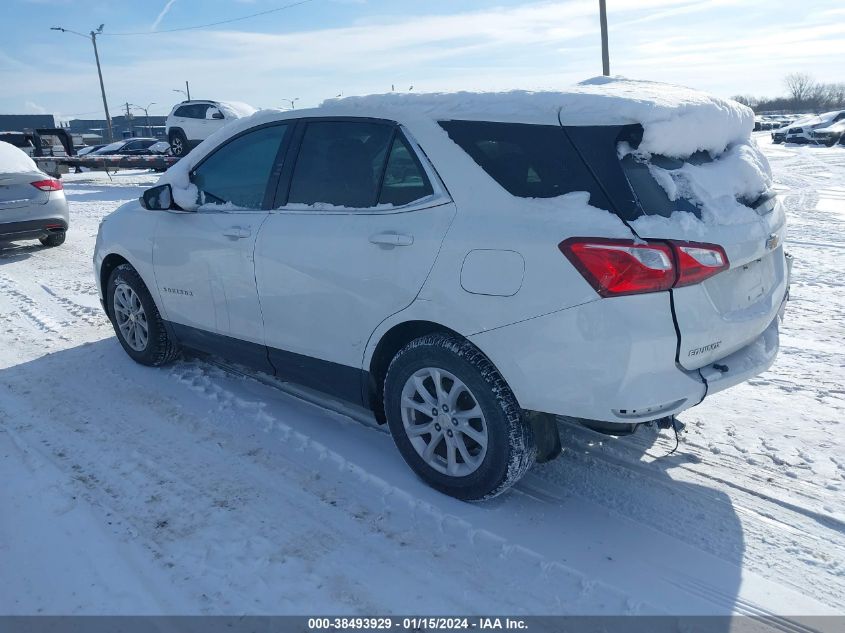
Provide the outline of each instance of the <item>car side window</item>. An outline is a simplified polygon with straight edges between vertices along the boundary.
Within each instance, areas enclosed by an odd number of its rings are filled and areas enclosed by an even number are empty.
[[[198,201],[200,205],[230,204],[238,208],[251,209],[261,209],[268,183],[278,152],[288,130],[286,123],[259,128],[238,136],[220,147],[209,156],[192,172],[191,181],[198,188]]]
[[[385,170],[379,204],[391,204],[395,206],[402,206],[433,194],[433,190],[430,182],[418,159],[401,133],[397,133],[394,139]]]
[[[323,204],[351,208],[368,208],[376,205],[380,194],[380,186],[386,158],[394,126],[370,121],[312,121],[307,124],[293,172],[287,204]]]
[[[172,116],[184,118],[188,116],[188,111],[190,108],[190,106],[184,105],[177,108]]]

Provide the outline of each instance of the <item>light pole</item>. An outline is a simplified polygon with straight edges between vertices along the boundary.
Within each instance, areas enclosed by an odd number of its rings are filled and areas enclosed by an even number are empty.
[[[157,102],[151,102],[145,107],[140,106],[135,104],[128,104],[131,106],[140,110],[144,111],[145,115],[145,125],[147,129],[149,136],[153,136],[149,122],[149,118],[148,109]]]
[[[610,76],[609,61],[608,38],[607,23],[606,0],[599,0],[602,49],[602,54],[603,76]]]
[[[189,102],[191,100],[190,93],[189,83],[186,79],[185,84],[185,90],[179,89],[173,89],[173,91],[178,92],[184,95]]]
[[[289,103],[291,109],[295,109],[295,102],[299,100],[299,97],[297,97],[293,99],[281,99],[281,101]]]
[[[109,139],[110,143],[114,140],[113,136],[112,123],[108,108],[98,52],[96,37],[103,32],[104,24],[101,24],[96,30],[92,30],[88,35],[60,27],[51,27],[51,30],[74,34],[87,39],[91,41],[94,49],[97,68],[103,103],[107,124]]]

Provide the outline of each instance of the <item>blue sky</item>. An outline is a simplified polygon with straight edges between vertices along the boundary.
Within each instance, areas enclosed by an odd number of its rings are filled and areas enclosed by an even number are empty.
[[[398,90],[432,91],[469,89],[558,88],[601,73],[597,0],[531,1],[501,0],[316,0],[279,12],[210,28],[170,33],[160,31],[234,18],[281,6],[286,0],[4,0],[0,49],[0,113],[56,113],[64,117],[100,117],[102,108],[91,44],[78,36],[48,30],[52,25],[85,32],[105,23],[99,46],[109,104],[114,115],[123,101],[151,106],[150,113],[165,114],[181,96],[173,90],[190,80],[192,97],[246,101],[258,107],[282,107],[285,99],[298,98],[297,107],[313,106],[328,97]],[[737,94],[777,95],[783,92],[783,75],[806,70],[822,81],[845,81],[845,7],[838,0],[608,0],[612,74],[684,84],[726,96]]]

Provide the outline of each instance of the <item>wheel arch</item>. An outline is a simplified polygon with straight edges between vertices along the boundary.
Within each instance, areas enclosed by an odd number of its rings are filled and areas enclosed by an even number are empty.
[[[100,268],[99,275],[100,287],[102,291],[103,301],[104,308],[108,317],[112,318],[107,298],[107,287],[109,278],[114,269],[123,264],[131,264],[126,258],[119,254],[115,253],[111,253],[104,258]]]
[[[388,366],[398,351],[408,343],[415,339],[425,335],[438,332],[452,335],[468,341],[464,336],[454,330],[436,322],[424,320],[410,320],[395,324],[382,334],[372,353],[367,364],[367,383],[365,387],[366,391],[364,395],[365,403],[369,405],[380,425],[386,422],[383,404],[383,388]]]

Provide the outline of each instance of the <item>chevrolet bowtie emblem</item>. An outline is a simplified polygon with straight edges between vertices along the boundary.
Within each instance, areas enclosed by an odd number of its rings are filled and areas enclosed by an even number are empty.
[[[768,250],[773,250],[778,246],[779,242],[779,238],[777,234],[771,234],[766,240],[765,245]]]

